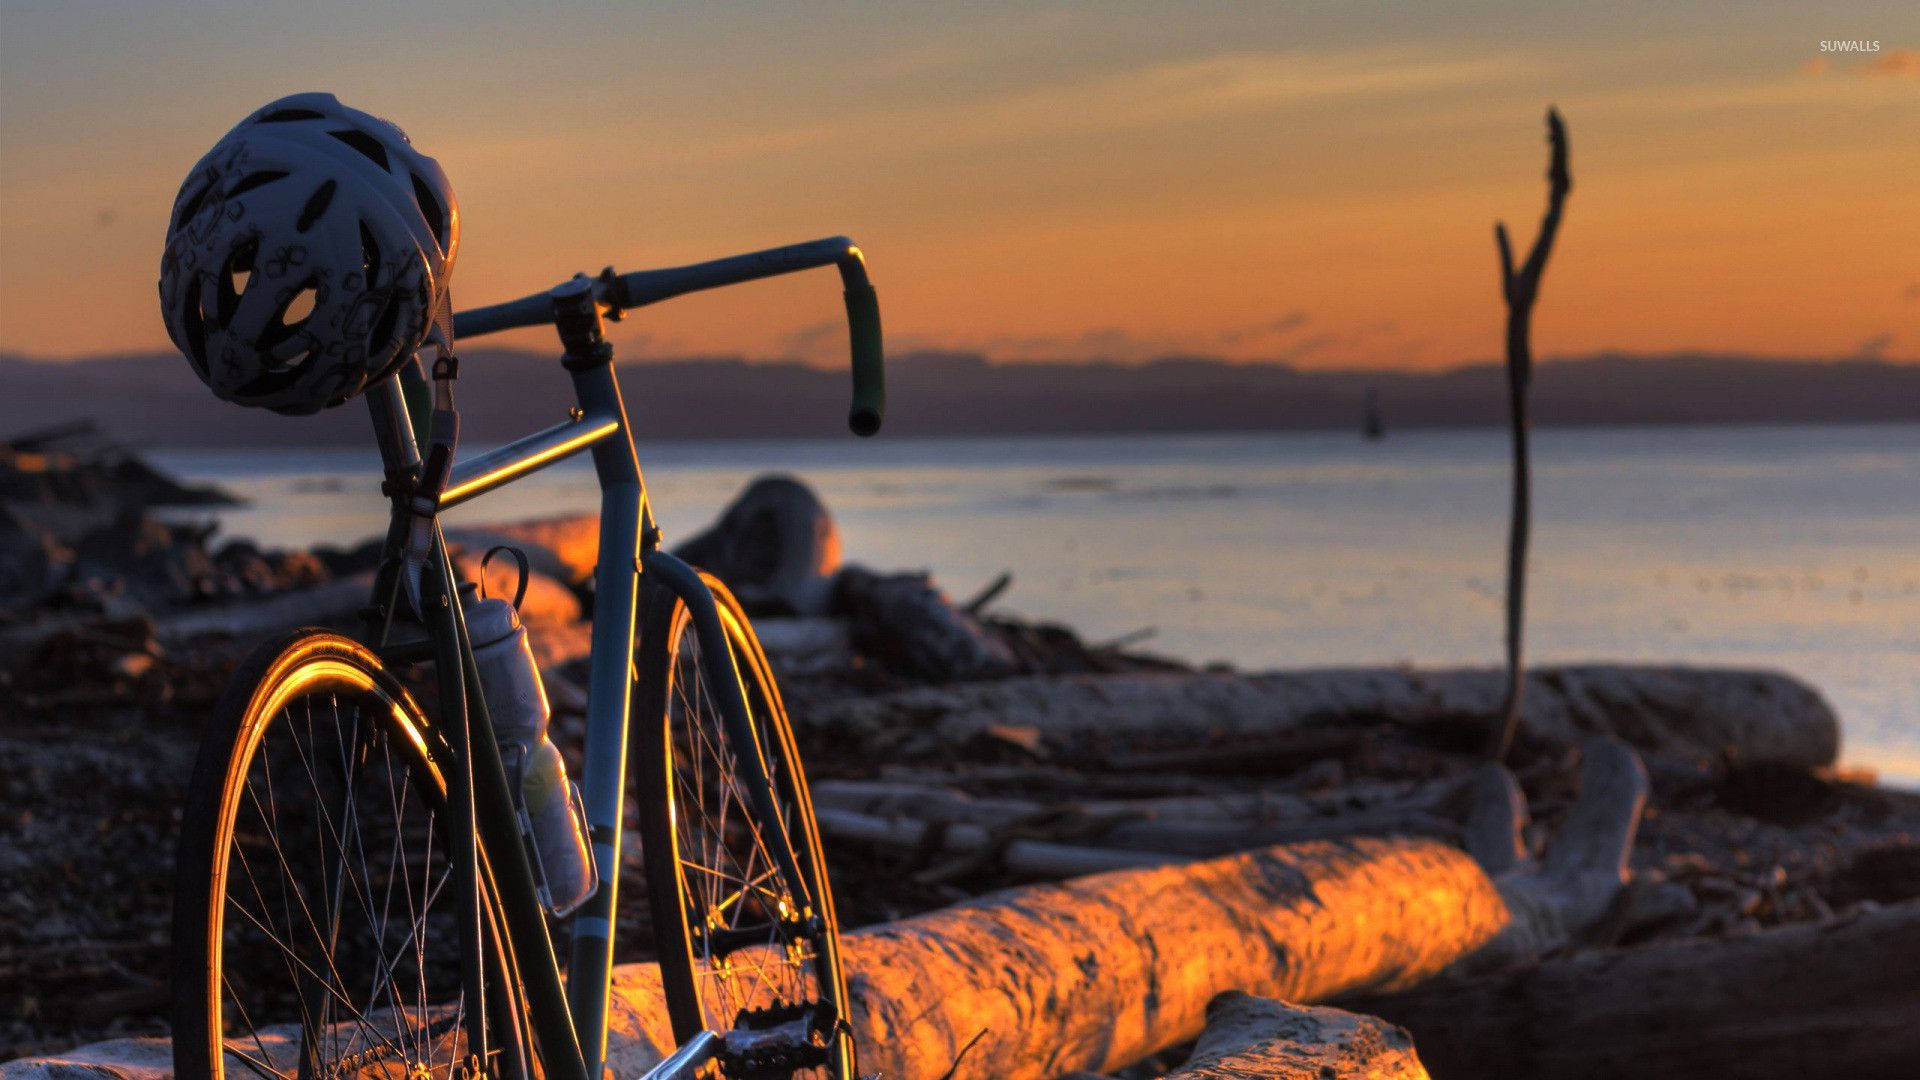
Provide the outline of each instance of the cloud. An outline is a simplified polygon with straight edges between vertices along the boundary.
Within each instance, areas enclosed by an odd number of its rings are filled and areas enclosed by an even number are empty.
[[[1804,76],[1813,77],[1821,77],[1831,72],[1832,66],[1830,60],[1824,56],[1815,56],[1805,61],[1799,68],[1799,73]]]
[[[1884,332],[1875,335],[1861,342],[1854,352],[1859,359],[1876,360],[1883,359],[1889,347],[1893,344],[1896,336],[1891,333]]]
[[[1920,300],[1920,282],[1915,282],[1907,286],[1903,294],[1905,299],[1910,300]]]
[[[835,320],[810,324],[785,333],[780,337],[776,346],[777,355],[782,359],[812,361],[838,358],[845,348],[846,322]]]
[[[1136,364],[1172,357],[1202,357],[1242,362],[1284,363],[1323,368],[1397,366],[1427,353],[1434,343],[1426,338],[1408,339],[1392,319],[1348,327],[1318,325],[1305,311],[1290,311],[1275,317],[1212,332],[1180,333],[1141,333],[1112,325],[1058,334],[991,335],[891,334],[888,347],[897,353],[922,351],[975,353],[997,361],[1095,361]]]
[[[1466,58],[1400,47],[1336,50],[1234,51],[1115,69],[1049,83],[909,101],[883,95],[872,105],[835,115],[830,121],[809,120],[677,140],[678,156],[728,158],[854,142],[887,146],[896,154],[912,149],[950,149],[1071,136],[1080,138],[1174,124],[1186,125],[1339,99],[1384,99],[1421,96],[1447,90],[1480,90],[1542,71],[1539,60],[1512,52]]]
[[[1304,311],[1293,311],[1276,319],[1249,327],[1231,328],[1222,332],[1217,336],[1221,345],[1237,345],[1248,340],[1286,333],[1305,325],[1309,319]]]
[[[1079,359],[1137,363],[1174,355],[1221,355],[1244,359],[1283,359],[1312,338],[1302,339],[1295,333],[1310,324],[1310,317],[1304,311],[1290,311],[1276,317],[1212,332],[1144,334],[1113,326],[1093,328],[1075,333],[1043,335],[1000,335],[969,343],[970,347],[996,357],[1042,359]]]
[[[1920,51],[1906,48],[1895,48],[1880,55],[1867,69],[1867,75],[1874,77],[1920,78]]]

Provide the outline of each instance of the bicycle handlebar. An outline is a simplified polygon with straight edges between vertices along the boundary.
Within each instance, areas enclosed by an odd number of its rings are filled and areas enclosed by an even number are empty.
[[[596,302],[608,317],[617,320],[624,311],[690,293],[833,264],[838,268],[843,284],[851,346],[852,398],[848,422],[855,435],[869,436],[880,430],[884,409],[884,362],[879,307],[860,249],[847,237],[834,237],[678,267],[615,274],[610,267],[591,280]],[[550,291],[499,304],[460,312],[454,316],[455,338],[468,338],[507,329],[552,323],[554,316]]]

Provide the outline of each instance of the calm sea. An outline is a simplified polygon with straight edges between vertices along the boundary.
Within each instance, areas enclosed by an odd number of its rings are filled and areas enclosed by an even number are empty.
[[[956,597],[970,594],[1005,569],[1015,575],[1004,608],[1073,625],[1093,641],[1151,629],[1145,647],[1196,661],[1224,660],[1248,669],[1364,664],[1493,664],[1499,662],[1508,469],[1504,436],[1495,431],[1393,433],[1376,443],[1343,433],[642,444],[641,459],[668,541],[700,529],[753,475],[774,470],[796,472],[818,490],[840,523],[848,559],[882,569],[929,568]],[[1544,430],[1536,435],[1535,520],[1528,639],[1533,662],[1617,660],[1760,666],[1788,670],[1818,685],[1844,717],[1846,761],[1876,767],[1888,781],[1920,783],[1920,426]],[[382,529],[376,461],[369,451],[165,452],[156,461],[192,479],[217,482],[253,501],[221,516],[227,531],[276,545],[355,542]],[[592,508],[593,473],[582,459],[457,511],[469,523]]]

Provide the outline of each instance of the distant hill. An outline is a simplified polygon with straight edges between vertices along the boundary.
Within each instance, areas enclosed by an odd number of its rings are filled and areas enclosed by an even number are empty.
[[[890,360],[888,434],[925,435],[1354,428],[1361,422],[1366,388],[1375,387],[1386,428],[1487,426],[1504,423],[1505,377],[1496,364],[1475,364],[1437,373],[1302,371],[1280,365],[1231,363],[1205,358],[1171,358],[1144,364],[1018,362],[995,363],[973,354],[917,353]],[[1920,365],[1869,361],[1792,361],[1705,354],[1603,355],[1545,363],[1534,376],[1535,421],[1541,425],[1920,421]],[[0,435],[90,414],[115,437],[137,446],[183,447],[361,445],[369,438],[366,413],[355,405],[310,418],[287,418],[217,402],[174,356],[138,355],[47,361],[0,354]],[[620,377],[630,413],[649,438],[829,437],[842,432],[848,381],[846,373],[791,364],[716,359],[626,363]],[[528,352],[468,349],[459,391],[466,438],[497,442],[562,418],[571,402],[569,381],[554,359]]]

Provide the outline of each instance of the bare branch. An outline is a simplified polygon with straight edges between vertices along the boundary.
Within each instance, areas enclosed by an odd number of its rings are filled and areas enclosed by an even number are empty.
[[[1550,108],[1547,115],[1548,139],[1551,147],[1548,173],[1549,189],[1549,203],[1538,234],[1517,282],[1526,307],[1530,309],[1557,233],[1565,198],[1571,187],[1565,126],[1557,110]]]
[[[1516,273],[1504,224],[1496,224],[1504,295],[1507,303],[1506,348],[1514,463],[1509,540],[1505,630],[1508,667],[1507,701],[1490,740],[1489,751],[1495,761],[1505,758],[1520,722],[1523,687],[1523,626],[1526,554],[1529,540],[1531,511],[1530,498],[1528,391],[1532,367],[1530,336],[1531,313],[1540,281],[1556,235],[1566,195],[1571,186],[1565,125],[1556,109],[1549,108],[1546,119],[1550,146],[1548,206],[1527,260]]]
[[[1510,243],[1504,223],[1497,222],[1495,228],[1496,241],[1500,258],[1502,295],[1511,301],[1514,278],[1514,273]]]

